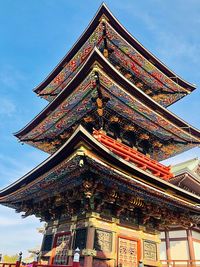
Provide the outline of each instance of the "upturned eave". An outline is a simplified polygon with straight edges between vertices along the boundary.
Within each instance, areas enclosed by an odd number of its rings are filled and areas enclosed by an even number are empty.
[[[74,133],[65,143],[60,149],[35,168],[15,182],[7,187],[0,191],[0,203],[9,205],[6,201],[7,196],[14,195],[19,190],[23,190],[27,185],[32,184],[40,177],[52,169],[59,164],[65,159],[73,154],[80,144],[89,149],[83,150],[81,155],[90,156],[91,153],[97,156],[97,158],[103,159],[103,164],[108,165],[114,166],[114,169],[123,173],[130,179],[135,179],[140,185],[144,184],[156,191],[154,192],[159,192],[169,196],[173,199],[173,201],[181,200],[184,205],[188,202],[192,210],[200,212],[198,205],[200,204],[199,197],[161,179],[150,173],[143,170],[113,153],[107,148],[99,142],[81,126],[79,126]]]
[[[105,58],[97,48],[95,47],[79,71],[68,84],[63,91],[61,91],[59,95],[51,102],[29,123],[23,128],[19,131],[14,134],[17,138],[23,141],[23,136],[30,132],[34,128],[43,120],[54,110],[58,107],[61,102],[70,95],[77,86],[83,81],[86,76],[91,70],[95,63],[99,64],[102,69],[111,76],[113,80],[125,88],[128,92],[141,101],[147,106],[152,109],[152,111],[157,113],[168,120],[173,124],[180,128],[184,131],[188,133],[195,138],[198,143],[200,140],[200,131],[183,120],[155,101],[138,88],[127,79],[118,71],[113,67],[111,63]]]
[[[47,78],[34,89],[34,92],[38,94],[58,75],[63,68],[73,57],[77,53],[81,47],[86,41],[95,29],[99,23],[99,21],[104,15],[109,22],[112,27],[132,46],[143,56],[149,61],[153,63],[155,67],[156,67],[168,77],[176,83],[190,92],[197,88],[195,85],[188,82],[183,79],[171,70],[155,56],[150,52],[124,28],[121,24],[115,17],[104,3],[100,7],[92,20],[86,29],[68,53],[63,58],[59,63],[47,77]]]

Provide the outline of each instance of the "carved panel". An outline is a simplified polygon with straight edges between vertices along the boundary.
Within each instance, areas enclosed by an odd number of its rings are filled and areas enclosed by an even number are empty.
[[[127,239],[119,237],[118,244],[119,242],[118,249],[118,266],[129,267],[137,267],[138,265],[138,245],[137,241]]]
[[[144,241],[144,259],[147,260],[156,261],[157,259],[157,247],[156,243],[148,241]]]
[[[54,243],[55,251],[54,264],[57,265],[67,265],[68,257],[67,253],[69,249],[70,241],[71,236],[70,233],[63,233],[65,234],[60,234],[56,235],[55,240],[55,245]]]
[[[111,252],[112,250],[112,232],[105,231],[98,229],[95,230],[94,248],[96,250],[97,250],[105,252]]]

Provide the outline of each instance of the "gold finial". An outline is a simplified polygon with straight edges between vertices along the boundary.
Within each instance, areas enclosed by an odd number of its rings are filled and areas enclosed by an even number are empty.
[[[99,66],[96,64],[95,64],[92,71],[95,73],[95,72],[99,72]]]
[[[104,15],[103,14],[99,20],[101,23],[105,23],[109,21],[109,19]]]

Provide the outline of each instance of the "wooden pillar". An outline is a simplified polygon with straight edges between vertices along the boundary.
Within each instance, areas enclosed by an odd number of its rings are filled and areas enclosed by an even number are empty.
[[[165,231],[165,236],[166,248],[166,252],[167,260],[171,260],[171,256],[170,245],[169,235],[169,231]]]
[[[190,260],[194,261],[195,259],[195,255],[194,248],[193,244],[192,233],[191,229],[187,229],[186,232],[187,230],[187,237],[189,250]]]
[[[87,251],[93,250],[94,242],[95,228],[93,227],[88,227],[87,237],[86,248],[86,254],[84,258],[84,267],[92,267],[93,265],[93,257],[92,255],[88,255]]]
[[[73,245],[75,240],[74,239],[75,235],[75,231],[74,229],[71,233],[71,240],[69,250],[71,253],[71,255],[67,254],[69,255],[68,260],[68,265],[72,265],[73,263]]]

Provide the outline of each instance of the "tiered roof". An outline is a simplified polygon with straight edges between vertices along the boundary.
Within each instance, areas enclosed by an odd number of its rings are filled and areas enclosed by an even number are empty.
[[[120,23],[112,14],[105,4],[102,4],[101,6],[85,31],[79,39],[68,53],[50,74],[34,91],[39,95],[50,101],[51,101],[65,88],[68,83],[78,71],[89,55],[95,46],[104,54],[117,70],[119,70],[130,79],[131,82],[135,84],[143,91],[164,106],[168,106],[186,95],[195,89],[195,86],[185,81],[170,70],[136,40]]]
[[[108,192],[110,198],[112,199],[113,187],[121,192],[117,197],[119,203],[120,196],[125,198],[125,194],[129,194],[129,200],[133,197],[132,202],[125,205],[130,205],[129,209],[136,207],[144,207],[144,203],[153,203],[157,205],[157,210],[149,216],[156,217],[161,211],[168,214],[162,218],[163,224],[183,220],[181,223],[188,224],[190,221],[196,224],[198,221],[200,210],[197,204],[199,204],[199,197],[177,187],[162,179],[150,168],[153,162],[149,159],[145,169],[139,164],[126,160],[119,155],[120,148],[118,146],[118,151],[112,151],[98,141],[100,133],[95,132],[93,136],[88,133],[81,125],[59,150],[38,166],[20,179],[0,192],[0,203],[13,208],[20,212],[24,211],[26,216],[33,214],[43,219],[46,213],[46,209],[50,209],[49,204],[53,210],[53,200],[54,202],[54,208],[58,209],[59,205],[63,206],[65,204],[60,199],[63,195],[66,189],[70,191],[74,188],[78,194],[65,196],[65,203],[69,198],[74,200],[82,197],[82,191],[77,189],[82,183],[84,187],[85,174],[90,171],[90,177],[99,177],[94,179],[94,189],[103,194],[105,188]],[[164,169],[160,163],[159,167]],[[172,210],[167,212],[166,209]],[[179,215],[180,211],[183,215]],[[160,207],[158,212],[158,206]]]
[[[94,121],[94,127],[99,127],[98,122],[98,116],[94,115],[99,106],[94,99],[98,98],[98,88],[94,72],[98,73],[98,80],[103,98],[107,100],[104,106],[104,112],[101,116],[105,119],[107,125],[112,116],[117,116],[121,122],[121,128],[125,124],[140,127],[140,132],[148,132],[151,137],[152,143],[158,141],[162,146],[152,150],[151,157],[157,160],[162,160],[196,146],[200,140],[200,132],[196,129],[176,116],[139,89],[125,77],[103,56],[95,46],[85,62],[73,78],[54,100],[35,118],[31,122],[15,135],[22,141],[30,144],[49,153],[55,152],[63,143],[65,139],[69,137],[75,127],[81,123],[83,124],[88,116]]]
[[[188,160],[181,163],[177,164],[172,167],[172,170],[174,174],[174,177],[171,177],[170,182],[175,185],[179,186],[179,187],[191,192],[200,196],[200,160],[197,158],[193,158],[195,159]]]
[[[35,89],[36,93],[50,101],[46,108],[19,132],[15,134],[20,140],[51,154],[48,159],[17,181],[0,192],[0,203],[14,208],[19,212],[24,211],[26,216],[33,214],[45,220],[58,218],[59,214],[67,214],[71,216],[84,210],[95,210],[100,211],[105,203],[118,217],[121,212],[133,212],[135,206],[140,210],[142,225],[154,218],[156,222],[166,225],[173,223],[181,223],[187,225],[199,223],[199,198],[191,193],[185,191],[165,181],[173,177],[170,169],[157,162],[196,146],[200,143],[200,132],[165,108],[195,89],[194,86],[184,81],[167,68],[126,31],[103,4],[84,33],[67,55],[42,84]]]

